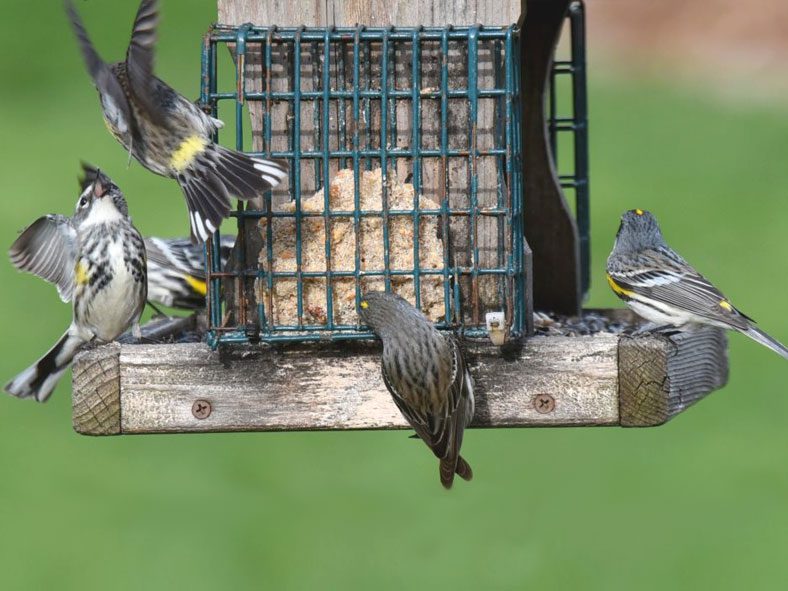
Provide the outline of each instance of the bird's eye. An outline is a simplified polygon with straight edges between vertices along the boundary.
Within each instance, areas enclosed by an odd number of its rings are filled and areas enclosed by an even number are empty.
[[[88,201],[86,197],[81,197],[79,201],[79,207],[82,208],[86,206]]]

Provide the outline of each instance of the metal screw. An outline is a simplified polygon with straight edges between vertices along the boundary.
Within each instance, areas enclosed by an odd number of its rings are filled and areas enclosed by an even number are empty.
[[[555,399],[551,395],[547,394],[537,394],[533,399],[533,404],[534,408],[538,413],[542,414],[546,414],[552,412],[555,408]]]
[[[212,410],[210,402],[206,400],[202,399],[198,399],[193,403],[192,408],[192,413],[195,418],[200,419],[205,419],[209,417]]]

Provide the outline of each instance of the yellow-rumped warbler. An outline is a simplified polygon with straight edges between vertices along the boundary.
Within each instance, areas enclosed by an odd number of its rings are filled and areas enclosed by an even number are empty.
[[[166,306],[193,310],[205,308],[207,288],[203,246],[192,244],[188,238],[167,239],[155,237],[145,237],[147,256],[148,288],[148,299]],[[221,268],[224,269],[229,258],[235,241],[234,236],[222,235],[220,246]]]
[[[99,93],[104,118],[111,133],[145,168],[157,174],[177,180],[184,194],[189,212],[192,237],[204,242],[230,213],[230,195],[249,200],[261,196],[263,192],[279,184],[287,176],[283,162],[255,158],[217,145],[212,140],[213,135],[223,124],[220,120],[210,117],[193,103],[172,89],[153,74],[158,8],[158,0],[143,0],[138,9],[125,61],[108,65],[99,56],[88,37],[82,22],[71,1],[65,0],[66,9],[79,43],[88,70]]]
[[[131,222],[123,194],[107,176],[95,170],[85,170],[95,180],[80,195],[73,218],[56,215],[42,216],[21,233],[8,252],[11,260],[18,269],[32,273],[56,285],[62,301],[73,301],[72,322],[67,331],[49,352],[5,386],[6,392],[21,398],[34,398],[40,402],[46,401],[64,372],[81,346],[93,340],[109,343],[133,325],[135,336],[140,335],[138,322],[146,300],[146,260],[143,239]]]
[[[205,308],[207,288],[204,258],[204,245],[194,245],[188,238],[162,238],[150,236],[144,239],[147,258],[148,301],[170,307],[192,310]],[[223,234],[220,238],[220,267],[224,269],[234,246],[235,237]],[[97,171],[83,162],[83,175],[79,178],[80,192],[85,191],[95,180]]]
[[[613,249],[607,261],[607,278],[612,290],[638,314],[659,328],[666,327],[688,330],[700,325],[709,325],[739,331],[788,359],[788,349],[780,343],[756,327],[753,320],[736,309],[723,294],[666,244],[656,219],[649,211],[634,209],[623,214]]]
[[[428,445],[440,462],[439,472],[442,485],[451,489],[455,473],[465,480],[472,480],[472,469],[460,454],[464,430],[474,415],[473,381],[466,367],[459,345],[452,336],[443,334],[417,309],[397,295],[380,292],[369,292],[362,297],[359,314],[362,321],[376,333],[383,343],[382,370],[384,381],[396,404],[417,435]]]

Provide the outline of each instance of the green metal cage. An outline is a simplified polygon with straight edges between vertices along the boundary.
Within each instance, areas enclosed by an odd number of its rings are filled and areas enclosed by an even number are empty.
[[[256,155],[287,160],[290,171],[288,185],[278,196],[292,205],[277,211],[275,194],[267,194],[260,209],[239,207],[235,212],[240,243],[261,223],[264,227],[258,260],[251,260],[242,242],[229,268],[220,269],[217,234],[207,245],[209,343],[332,340],[370,338],[372,334],[354,318],[338,321],[335,316],[337,282],[351,282],[356,308],[369,280],[388,290],[401,281],[413,282],[413,303],[421,308],[424,284],[438,282],[442,297],[442,317],[435,322],[439,328],[459,330],[467,337],[487,336],[486,311],[502,311],[508,338],[518,338],[525,333],[527,310],[525,243],[523,232],[523,169],[521,159],[519,32],[518,27],[366,28],[263,28],[248,25],[212,28],[203,43],[201,103],[213,115],[221,118],[223,102],[235,106],[235,148]],[[575,155],[581,162],[561,182],[576,189],[578,224],[587,237],[587,169],[583,170],[585,82],[576,78],[571,122],[551,110],[551,138],[556,145],[561,131],[569,128],[575,137]],[[352,270],[332,268],[332,226],[346,222],[356,235]],[[295,236],[295,269],[277,270],[273,228],[279,219],[292,224]],[[379,268],[365,268],[359,231],[372,218],[381,221],[383,261]],[[392,229],[401,219],[412,220],[412,265],[406,268],[392,266]],[[322,220],[325,269],[305,269],[303,259],[304,231]],[[421,268],[420,231],[425,220],[432,220],[442,243],[441,262],[436,268]],[[331,207],[329,186],[338,170],[353,170],[353,207],[336,211]],[[360,174],[380,168],[381,208],[364,209],[360,196]],[[286,322],[277,319],[272,300],[279,281],[293,287],[294,318]],[[413,188],[413,206],[389,207],[391,184],[404,169]],[[234,89],[219,91],[219,48],[228,46],[234,55]],[[325,320],[315,323],[305,302],[306,287],[317,282],[324,291]],[[555,62],[555,74],[580,75],[584,47],[573,42],[571,60]],[[431,169],[438,170],[434,207],[424,208],[421,202]],[[323,190],[323,211],[305,211],[301,203],[311,192]],[[250,149],[246,110],[256,103],[258,123],[251,136],[259,150]],[[489,137],[481,142],[476,124],[492,112]],[[482,167],[495,178],[489,187],[480,187],[477,171]],[[248,88],[250,63],[259,68],[259,86]],[[480,245],[479,227],[492,228],[495,239]],[[433,63],[436,86],[427,86],[425,64]],[[572,30],[582,31],[582,14],[573,13]],[[451,185],[458,167],[465,178],[460,189]],[[275,118],[284,116],[284,135],[277,128]],[[408,130],[400,124],[403,111],[408,114]],[[425,129],[438,130],[431,142]],[[459,67],[463,84],[455,83]],[[307,176],[315,186],[304,186]],[[455,117],[459,108],[467,117]],[[458,233],[463,244],[453,242]]]

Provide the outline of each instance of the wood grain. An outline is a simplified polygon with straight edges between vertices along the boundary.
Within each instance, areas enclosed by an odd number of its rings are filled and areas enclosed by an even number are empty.
[[[121,345],[117,343],[112,343],[103,346],[81,352],[75,361],[72,377],[72,422],[74,430],[79,433],[89,435],[111,435],[120,433],[120,383],[119,360]]]
[[[728,375],[727,352],[727,337],[722,329],[704,328],[691,333],[682,333],[669,338],[662,336],[622,337],[619,347],[620,384],[619,388],[621,426],[653,426],[662,424],[695,403],[711,391],[722,387],[727,381]]]
[[[381,378],[378,346],[357,344],[334,347],[306,346],[279,348],[260,346],[235,347],[215,352],[200,344],[144,346],[124,345],[120,352],[121,379],[122,433],[139,433],[205,431],[365,429],[407,428],[406,424],[386,390]],[[607,335],[594,337],[564,338],[535,338],[507,360],[493,346],[471,346],[468,351],[468,361],[476,381],[477,409],[473,427],[507,427],[537,425],[610,425],[618,423],[616,363],[617,337]],[[207,420],[194,419],[190,410],[197,399],[209,400],[213,410]],[[555,411],[543,414],[534,409],[534,396],[548,394],[555,400]]]
[[[218,0],[218,21],[223,24],[238,25],[249,22],[259,25],[272,25],[294,27],[302,25],[319,27],[332,26],[353,26],[363,24],[370,26],[386,26],[394,24],[402,26],[415,26],[470,25],[478,23],[504,26],[517,21],[520,13],[520,2],[516,0],[398,0],[394,2],[382,0],[326,0],[319,2],[295,2],[248,0]]]

